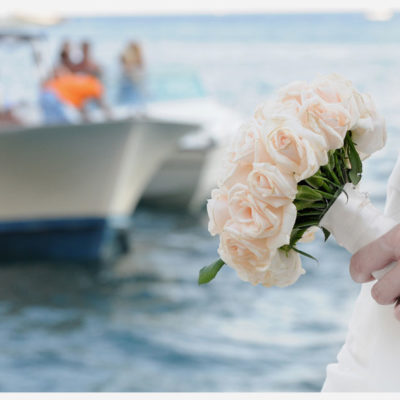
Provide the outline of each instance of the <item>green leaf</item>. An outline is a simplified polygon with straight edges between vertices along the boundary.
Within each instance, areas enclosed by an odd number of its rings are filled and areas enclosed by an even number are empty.
[[[293,250],[300,254],[317,262],[318,263],[319,263],[317,259],[308,253],[305,252],[298,249],[294,247],[293,246]]]
[[[311,208],[313,207],[313,203],[300,201],[295,200],[294,203],[294,204],[296,207],[297,211],[302,211],[300,210]]]
[[[307,228],[297,228],[295,227],[292,231],[290,239],[289,249],[293,247],[302,237]]]
[[[305,180],[310,186],[317,189],[324,185],[324,181],[321,177],[316,174],[312,176]]]
[[[361,173],[357,172],[357,170],[353,168],[352,168],[349,173],[349,177],[351,182],[355,185],[356,185],[360,182],[361,178]]]
[[[323,209],[326,207],[326,203],[324,202],[309,202],[305,201],[295,200],[294,203],[298,212],[299,211],[306,209]]]
[[[319,209],[317,209],[313,211],[305,211],[307,212],[302,211],[297,213],[298,218],[301,218],[313,216],[320,216],[322,213],[323,212]]]
[[[351,170],[349,172],[349,177],[351,182],[355,185],[356,185],[360,182],[362,173],[362,163],[358,153],[352,140],[350,136],[348,138],[348,155],[351,166]]]
[[[224,264],[225,264],[223,260],[219,259],[218,260],[211,264],[202,268],[199,272],[198,283],[200,285],[205,284],[209,282],[214,279],[217,274]]]
[[[343,184],[338,185],[338,184],[330,180],[323,176],[321,176],[318,178],[329,184],[330,185],[331,185],[337,188],[341,188],[345,185]]]
[[[289,245],[284,245],[280,247],[279,250],[285,252],[288,257],[288,255],[289,251],[293,248]]]
[[[327,241],[331,233],[326,229],[322,227],[321,228],[324,234],[324,238],[325,242]]]
[[[323,196],[317,190],[305,185],[298,185],[298,189],[296,197],[296,200],[306,201],[307,202],[311,202],[318,201],[323,199]]]
[[[311,218],[308,220],[303,221],[305,222],[296,222],[295,225],[296,228],[308,228],[312,226],[318,226],[319,222],[320,222],[320,218],[316,219],[311,219]]]

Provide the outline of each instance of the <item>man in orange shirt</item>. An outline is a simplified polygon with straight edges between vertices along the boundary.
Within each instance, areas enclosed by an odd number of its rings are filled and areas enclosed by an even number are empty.
[[[106,117],[110,118],[110,111],[103,99],[103,87],[100,81],[94,76],[83,74],[78,74],[64,73],[55,76],[44,83],[40,101],[44,114],[45,119],[47,123],[66,123],[70,122],[66,108],[69,106],[79,111],[83,120],[87,121],[88,117],[86,111],[86,104],[94,100],[103,111]]]

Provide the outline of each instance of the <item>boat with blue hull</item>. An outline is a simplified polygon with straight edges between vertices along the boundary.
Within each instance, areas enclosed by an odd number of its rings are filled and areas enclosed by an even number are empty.
[[[10,261],[32,259],[94,262],[107,261],[127,249],[132,213],[148,183],[159,167],[175,150],[180,137],[197,129],[197,125],[185,123],[141,118],[127,118],[122,120],[91,123],[11,129],[0,132],[0,260]]]

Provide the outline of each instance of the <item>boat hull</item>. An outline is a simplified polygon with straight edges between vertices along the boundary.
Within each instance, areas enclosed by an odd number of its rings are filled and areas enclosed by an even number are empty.
[[[194,121],[202,127],[196,135],[189,135],[181,140],[181,146],[165,162],[150,183],[145,192],[142,199],[143,204],[153,206],[188,210],[192,212],[197,212],[205,205],[206,199],[210,197],[211,190],[216,186],[218,176],[222,166],[223,154],[231,136],[236,132],[242,122],[242,118],[234,111],[209,98],[201,98],[182,101],[161,102],[148,105],[147,112],[151,115],[166,118],[173,117],[182,121]]]
[[[202,175],[205,162],[208,152],[205,148],[198,150],[186,150],[176,151],[172,157],[165,161],[146,189],[140,202],[147,206],[173,209],[186,208],[188,207],[195,193]]]
[[[222,164],[221,160],[223,156],[224,147],[216,144],[214,146],[198,149],[184,149],[176,150],[162,165],[157,174],[153,177],[145,191],[142,198],[141,203],[147,206],[174,209],[184,209],[188,211],[196,213],[205,205],[206,201],[210,196],[212,189],[216,187],[218,178]]]
[[[127,119],[113,122],[58,126],[49,126],[2,132],[0,136],[0,259],[57,259],[91,261],[107,259],[110,252],[107,247],[122,232],[127,232],[131,215],[149,181],[161,164],[176,147],[177,140],[186,133],[196,128],[192,125],[159,121]]]

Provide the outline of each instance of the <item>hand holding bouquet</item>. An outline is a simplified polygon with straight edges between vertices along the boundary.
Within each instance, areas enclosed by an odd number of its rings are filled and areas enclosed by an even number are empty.
[[[219,260],[200,271],[199,284],[206,283],[213,279],[225,263],[236,270],[240,278],[253,284],[284,287],[294,283],[303,272],[299,254],[306,254],[297,248],[298,242],[309,240],[335,201],[345,193],[348,184],[357,185],[361,178],[363,160],[384,146],[386,138],[385,123],[376,111],[373,101],[368,95],[360,93],[353,87],[352,83],[337,75],[331,75],[317,79],[311,83],[295,82],[281,89],[274,100],[259,106],[252,119],[242,126],[227,151],[222,174],[217,188],[213,190],[207,205],[209,217],[209,230],[212,235],[220,235]],[[330,232],[323,227],[326,239]]]

